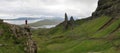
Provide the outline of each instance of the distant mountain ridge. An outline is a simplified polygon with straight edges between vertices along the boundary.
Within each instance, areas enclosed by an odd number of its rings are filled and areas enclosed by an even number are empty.
[[[35,18],[23,17],[19,17],[21,18],[9,19],[2,19],[5,20],[27,20],[25,19],[30,20],[42,19],[40,18]]]
[[[2,19],[5,20],[27,20],[25,19],[30,20],[43,19],[60,19],[60,20],[64,18],[58,17],[18,17],[20,18],[8,19]]]
[[[63,18],[58,18],[60,19],[55,18],[53,19],[46,19],[33,23],[28,24],[31,26],[39,27],[37,26],[49,25],[56,25],[62,22],[63,20]]]

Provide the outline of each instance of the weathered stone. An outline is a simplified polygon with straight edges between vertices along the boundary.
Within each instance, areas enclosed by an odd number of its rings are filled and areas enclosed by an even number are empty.
[[[63,23],[64,24],[64,28],[65,30],[68,29],[68,17],[66,12],[65,15],[65,19]]]
[[[73,16],[70,17],[70,20],[68,20],[68,17],[66,12],[65,14],[65,19],[63,23],[64,30],[71,29],[73,29],[75,25],[75,22]]]
[[[30,32],[30,28],[31,29],[29,25],[25,25],[24,28],[27,32]]]
[[[31,35],[32,37],[31,29],[30,31],[30,27],[31,26],[27,25],[27,20],[25,20],[25,25],[24,29],[25,31],[24,32],[27,37],[26,44],[25,43],[26,46],[24,50],[27,52],[25,53],[37,53],[37,45],[35,41],[33,41]]]
[[[75,23],[73,16],[70,17],[69,26],[72,30],[73,29],[75,24],[74,21]]]
[[[99,16],[104,15],[111,16],[115,17],[114,16],[120,15],[120,0],[99,0],[98,2],[98,6],[96,10],[92,15],[93,16]]]
[[[26,46],[27,46],[26,49],[26,53],[37,53],[37,47],[36,42],[31,39],[28,39]]]

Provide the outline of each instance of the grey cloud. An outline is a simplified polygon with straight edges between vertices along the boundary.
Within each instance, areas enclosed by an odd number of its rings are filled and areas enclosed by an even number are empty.
[[[32,15],[30,16],[34,15],[38,15],[37,16],[41,15],[48,16],[64,16],[64,13],[67,12],[68,12],[69,15],[72,15],[78,17],[83,17],[90,16],[91,13],[95,10],[96,6],[96,4],[97,0],[0,0],[1,1],[0,4],[1,8],[0,6],[0,14],[4,13],[2,14],[15,15],[22,15],[20,16],[25,15]]]
[[[45,3],[43,4],[52,5],[59,4],[58,0],[41,0],[41,2]]]
[[[97,3],[95,2],[99,0],[66,0],[69,1],[77,3],[80,3],[91,4],[95,3]]]
[[[17,14],[18,14],[22,16],[23,15],[35,15],[39,16],[43,15],[48,16],[62,16],[63,13],[61,12],[51,12],[47,9],[36,9],[29,8],[25,9],[18,9],[14,10],[16,9],[12,10],[14,9],[8,10],[4,9],[6,10],[0,10],[0,13],[7,14],[14,14],[12,15]]]
[[[17,1],[19,0],[0,0],[0,2],[12,2]]]

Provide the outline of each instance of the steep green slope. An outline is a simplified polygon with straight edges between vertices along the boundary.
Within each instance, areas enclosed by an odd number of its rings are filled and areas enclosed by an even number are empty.
[[[33,34],[32,38],[30,39],[28,39],[28,45],[26,51],[28,48],[28,50],[32,48],[34,43],[33,44],[34,40],[35,40],[37,44],[37,52],[40,53],[120,53],[120,15],[119,17],[120,11],[120,0],[99,0],[98,4],[98,8],[96,10],[92,15],[91,17],[85,19],[81,19],[74,22],[75,26],[71,29],[70,27],[72,26],[66,24],[70,24],[69,21],[65,22],[66,25],[64,27],[64,22],[61,23],[55,27],[50,29],[44,29],[32,30]],[[23,30],[17,26],[16,25],[15,29],[11,30],[13,26],[10,25],[5,23],[0,23],[0,53],[25,53],[25,47],[24,42],[26,38],[27,40],[26,36],[23,36],[26,34],[24,30]],[[65,30],[66,26],[70,26],[67,29],[66,28]],[[36,49],[34,46],[33,50]],[[67,17],[66,15],[65,18]],[[15,30],[15,34],[14,32]],[[28,53],[30,53],[29,51]],[[32,45],[31,43],[32,42]]]
[[[108,16],[102,16],[100,17],[92,20],[88,20],[82,23],[83,24],[77,24],[79,25],[75,26],[73,30],[70,29],[65,31],[63,30],[63,26],[61,25],[51,29],[45,29],[45,30],[43,29],[38,31],[34,31],[35,34],[37,34],[32,37],[37,41],[38,45],[38,52],[41,53],[92,53],[96,52],[107,53],[119,53],[119,43],[120,45],[119,41],[120,39],[118,38],[120,34],[119,35],[119,31],[118,28],[119,30],[120,19],[116,19],[111,23],[108,25],[105,23],[110,22],[112,21],[110,21],[112,18]],[[106,24],[106,27],[104,28],[100,28],[104,26],[104,25]]]
[[[6,23],[0,23],[0,53],[24,53],[23,45],[21,44],[15,43],[17,42],[21,42],[14,38],[15,35],[12,33],[11,29],[11,25]]]

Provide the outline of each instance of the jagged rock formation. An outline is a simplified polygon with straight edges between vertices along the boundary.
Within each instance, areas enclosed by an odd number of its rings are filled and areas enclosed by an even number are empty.
[[[26,53],[37,53],[37,47],[36,42],[29,38],[26,43],[26,47],[27,45],[26,49],[25,47]]]
[[[11,30],[15,36],[13,36],[17,39],[21,39],[23,37],[24,33],[25,32],[21,30],[25,30],[24,29],[15,25],[11,25]]]
[[[69,28],[73,29],[75,24],[74,22],[76,21],[73,19],[73,15],[72,17],[71,15],[69,23],[71,27]]]
[[[25,22],[25,28],[24,26],[25,32],[26,37],[27,35],[27,39],[25,45],[26,45],[25,49],[26,53],[37,53],[37,45],[35,41],[31,39],[33,38],[31,37],[32,35],[29,25],[27,25],[27,19]]]
[[[24,30],[26,30],[25,34],[26,32],[27,39],[25,43],[26,47],[25,48],[26,53],[37,53],[37,46],[36,42],[32,39],[31,34],[32,36],[31,31],[28,31],[28,28]]]
[[[65,31],[68,27],[68,17],[66,12],[65,15],[65,19],[63,23],[64,25],[64,26]]]
[[[107,22],[100,28],[99,29],[99,30],[104,29],[109,26],[114,22],[119,19],[120,15],[120,0],[99,0],[98,2],[98,6],[95,12],[92,14],[92,18],[94,18],[102,16],[109,16],[111,19]],[[119,25],[120,25],[120,24],[119,23]]]
[[[70,17],[70,20],[68,20],[68,17],[66,12],[65,15],[65,19],[63,23],[64,25],[64,29],[67,30],[69,28],[73,29],[75,24],[74,21],[75,23],[73,16]]]
[[[119,16],[120,12],[120,0],[99,0],[97,9],[96,10],[92,15],[93,16],[99,16],[103,15],[114,16],[112,17],[116,16]]]
[[[31,29],[30,31],[30,26],[26,24],[24,28],[22,27],[17,26],[15,25],[11,25],[11,27],[10,27],[12,32],[15,36],[14,35],[15,43],[16,44],[25,43],[22,45],[25,45],[24,49],[25,51],[25,53],[37,53],[37,45],[35,41],[33,40],[31,36],[32,36]]]

